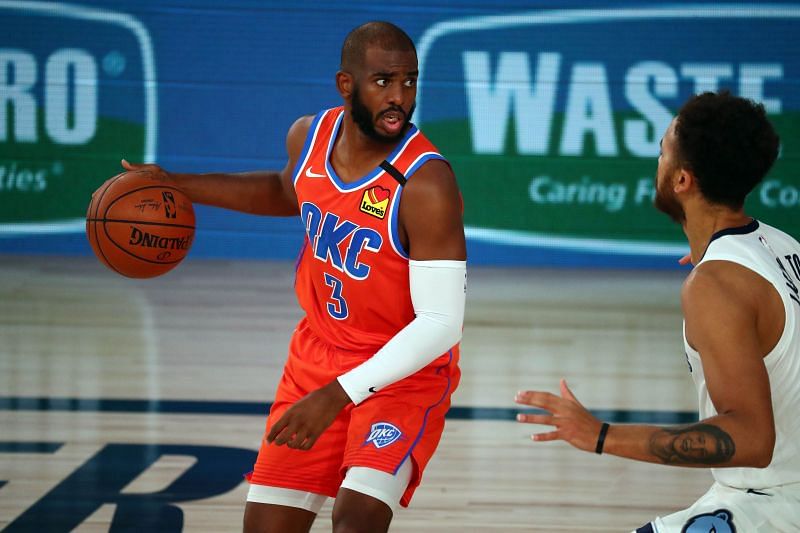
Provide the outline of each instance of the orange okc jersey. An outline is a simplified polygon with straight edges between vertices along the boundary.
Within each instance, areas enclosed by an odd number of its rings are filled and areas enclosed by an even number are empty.
[[[351,183],[345,183],[337,175],[330,162],[332,150],[344,116],[344,108],[338,107],[321,112],[315,117],[294,172],[294,185],[307,238],[298,260],[295,289],[310,326],[321,339],[336,347],[357,352],[375,352],[415,317],[409,292],[408,257],[399,240],[397,219],[404,178],[409,180],[420,166],[430,159],[444,159],[413,124],[386,161],[367,175]]]

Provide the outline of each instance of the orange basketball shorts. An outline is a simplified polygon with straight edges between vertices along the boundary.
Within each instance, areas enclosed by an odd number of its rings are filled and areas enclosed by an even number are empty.
[[[335,497],[347,469],[352,466],[367,467],[394,474],[407,459],[412,461],[413,473],[408,487],[401,499],[401,506],[407,506],[440,439],[451,397],[460,379],[458,345],[422,370],[379,391],[357,406],[348,405],[333,423],[319,438],[311,450],[304,451],[262,442],[250,483],[294,489]],[[265,436],[270,428],[292,404],[309,393],[329,383],[339,375],[356,366],[370,356],[337,349],[319,339],[303,318],[295,331],[290,343],[288,358],[267,421]]]

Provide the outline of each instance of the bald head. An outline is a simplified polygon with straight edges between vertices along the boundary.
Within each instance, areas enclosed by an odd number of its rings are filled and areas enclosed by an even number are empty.
[[[342,71],[355,72],[363,65],[367,48],[376,47],[386,51],[413,52],[416,56],[416,50],[412,40],[402,29],[392,23],[380,21],[372,21],[364,24],[352,30],[347,36],[342,46],[340,67]]]

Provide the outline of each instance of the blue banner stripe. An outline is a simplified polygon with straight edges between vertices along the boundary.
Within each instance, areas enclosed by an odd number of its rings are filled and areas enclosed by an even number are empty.
[[[184,400],[87,399],[32,397],[0,397],[0,411],[55,411],[184,414],[259,415],[266,416],[272,403]],[[591,411],[595,416],[603,420],[614,423],[634,423],[679,424],[696,422],[699,418],[696,412],[684,411],[624,410],[596,409]],[[527,409],[496,407],[470,407],[452,406],[449,411],[446,418],[452,420],[516,420],[516,413],[534,413],[539,411]]]
[[[0,441],[0,453],[55,453],[62,447],[63,443],[59,442],[32,442],[10,441]],[[3,481],[0,481],[0,488],[2,486]]]

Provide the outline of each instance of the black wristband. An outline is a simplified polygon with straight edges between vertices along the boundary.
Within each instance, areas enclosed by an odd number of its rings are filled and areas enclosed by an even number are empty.
[[[598,454],[602,454],[605,440],[607,432],[609,428],[609,424],[604,422],[601,427],[598,438],[595,451]]]

